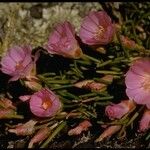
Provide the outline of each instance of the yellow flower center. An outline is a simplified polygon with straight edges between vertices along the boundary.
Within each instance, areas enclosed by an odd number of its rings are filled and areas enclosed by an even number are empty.
[[[17,70],[21,70],[19,69],[23,68],[23,66],[21,62],[18,62],[15,67],[16,69]]]
[[[49,108],[52,106],[52,100],[49,98],[45,98],[43,101],[42,105],[43,109],[47,110]]]
[[[104,34],[105,30],[103,26],[100,25],[96,31],[95,36],[97,39],[101,38]]]
[[[150,75],[146,75],[144,80],[142,84],[143,89],[149,92],[150,92]]]

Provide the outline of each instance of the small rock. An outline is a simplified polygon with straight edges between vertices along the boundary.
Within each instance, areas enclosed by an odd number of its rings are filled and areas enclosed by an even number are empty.
[[[9,149],[10,148],[14,148],[14,141],[9,141],[8,144],[7,148]]]
[[[42,5],[38,4],[39,5],[32,6],[30,9],[30,15],[34,18],[39,19],[43,17],[43,10]]]
[[[26,143],[24,139],[23,140],[19,140],[15,142],[15,148],[24,148],[25,147],[25,143]]]

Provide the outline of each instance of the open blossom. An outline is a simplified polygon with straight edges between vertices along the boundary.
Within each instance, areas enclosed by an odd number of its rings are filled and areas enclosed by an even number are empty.
[[[140,58],[136,60],[135,60],[126,74],[125,82],[127,89],[126,88],[126,93],[129,98],[134,100],[137,104],[141,104],[146,105],[149,109],[150,107],[150,59],[148,58]]]
[[[46,88],[44,88],[30,96],[28,95],[18,97],[23,101],[25,101],[29,100],[30,108],[31,112],[35,115],[39,117],[51,117],[55,115],[57,115],[55,114],[61,110],[61,107],[62,105],[58,97],[53,92]]]
[[[139,128],[139,132],[143,132],[149,129],[150,129],[150,110],[146,109],[140,121]]]
[[[33,63],[31,54],[31,50],[32,50],[30,46],[16,46],[14,47],[9,49],[7,53],[3,58],[2,56],[1,64],[2,68],[1,66],[1,71],[4,73],[9,75],[13,77],[9,80],[11,81],[15,81],[19,79],[19,78],[23,78],[30,74],[31,71],[33,67]]]
[[[105,114],[112,120],[115,119],[119,119],[135,107],[135,103],[131,100],[124,100],[122,101],[118,104],[116,104],[108,105],[105,110]]]
[[[35,130],[35,128],[34,128],[37,122],[38,121],[30,120],[24,124],[20,124],[16,125],[17,126],[13,129],[9,129],[8,131],[12,133],[15,133],[17,135],[23,135],[21,136],[29,135],[33,134]]]
[[[90,45],[105,45],[111,42],[114,36],[115,31],[115,27],[110,18],[105,11],[97,11],[99,12],[92,11],[84,18],[82,23],[81,26],[80,32],[79,34],[81,39],[83,43]]]
[[[63,23],[58,24],[51,35],[50,35],[48,43],[46,46],[48,52],[52,54],[62,55],[62,56],[70,58],[80,58],[82,54],[82,51],[76,39],[75,38],[75,30],[73,26],[68,22],[66,21]]]
[[[69,136],[74,135],[78,135],[82,133],[83,131],[87,131],[90,126],[91,128],[92,124],[89,122],[91,121],[85,120],[82,122],[76,127],[70,130],[69,130],[68,134]]]

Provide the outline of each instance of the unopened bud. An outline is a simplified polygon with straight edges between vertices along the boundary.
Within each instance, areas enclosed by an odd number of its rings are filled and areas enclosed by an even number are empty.
[[[28,147],[28,148],[32,148],[33,146],[33,144],[40,142],[47,138],[50,132],[50,129],[47,127],[43,127],[45,128],[41,128],[34,136],[30,141]]]
[[[108,127],[95,141],[95,142],[99,142],[105,139],[106,138],[110,137],[121,129],[121,125],[115,125]]]
[[[29,121],[24,124],[22,124],[16,125],[16,128],[7,130],[12,133],[15,133],[17,135],[23,135],[21,136],[29,135],[33,134],[35,130],[35,127],[34,129],[36,122],[37,124],[37,121],[31,120]]]
[[[91,128],[92,124],[87,120],[85,120],[82,122],[76,127],[70,130],[68,133],[69,136],[74,135],[78,135],[82,133],[83,131],[87,131],[90,126]]]

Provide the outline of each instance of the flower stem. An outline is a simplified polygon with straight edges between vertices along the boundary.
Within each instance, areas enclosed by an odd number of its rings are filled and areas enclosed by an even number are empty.
[[[65,84],[70,83],[69,80],[47,80],[47,83],[50,84]]]
[[[53,122],[48,122],[50,123],[44,123],[46,124],[39,125],[35,127],[35,130],[39,130],[38,129],[46,127],[53,124]]]
[[[97,65],[98,68],[103,67],[107,65],[112,63],[112,60],[108,60],[102,63]]]
[[[77,60],[76,59],[77,63],[87,66],[91,65],[89,62],[81,60]]]
[[[13,119],[11,118],[16,119],[24,119],[24,116],[20,115],[8,115],[7,118],[10,118]]]
[[[120,74],[121,76],[122,72],[111,71],[103,70],[102,70],[97,70],[96,73],[107,74]]]
[[[57,74],[53,72],[49,72],[47,73],[39,74],[39,76],[55,76]]]
[[[83,54],[82,58],[85,59],[91,60],[97,63],[101,63],[101,61],[95,58],[85,54]]]
[[[143,106],[138,110],[140,111],[136,112],[126,125],[127,126],[129,126],[138,116],[143,109],[145,107]]]
[[[105,101],[107,102],[96,102],[94,103],[95,107],[96,105],[105,106],[110,105],[112,103],[109,101]]]
[[[85,103],[93,101],[106,100],[114,99],[113,98],[113,96],[109,96],[103,97],[95,96],[97,97],[93,97],[83,100],[77,100],[79,101],[75,100],[72,100],[72,102],[79,103]]]
[[[89,93],[87,94],[81,95],[78,97],[83,98],[91,96],[96,96],[98,94],[96,93]]]
[[[121,45],[121,47],[123,50],[127,58],[129,59],[130,57],[128,50],[124,47],[122,42],[120,36],[119,32],[116,32],[116,35],[118,40]]]
[[[57,87],[51,88],[51,90],[56,90],[68,88],[73,87],[75,86],[72,84],[68,84],[70,85],[65,85]]]
[[[40,148],[45,148],[54,137],[67,125],[66,122],[67,121],[63,121],[56,129],[49,137],[41,146]]]

